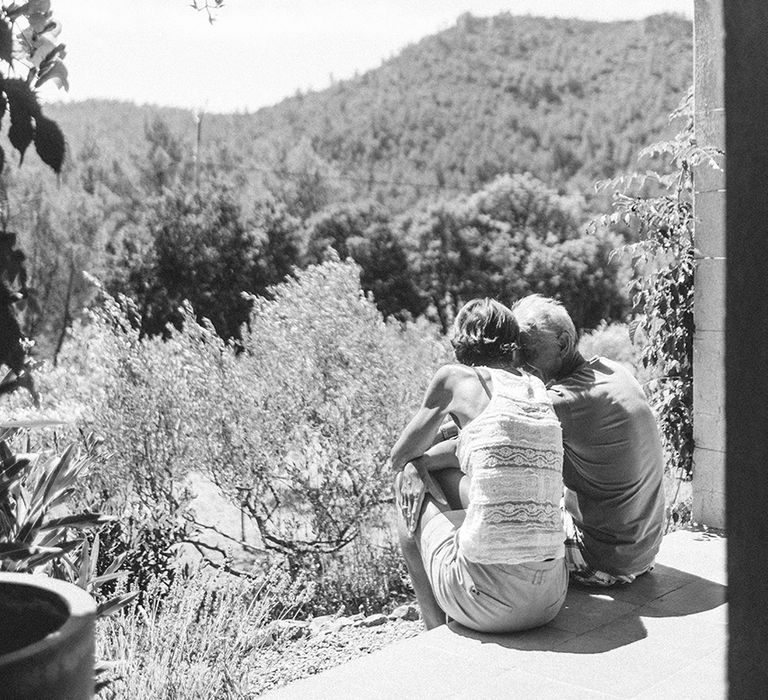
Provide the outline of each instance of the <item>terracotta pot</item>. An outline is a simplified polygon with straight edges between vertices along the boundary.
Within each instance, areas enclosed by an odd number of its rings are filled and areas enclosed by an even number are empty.
[[[75,585],[43,576],[9,573],[0,573],[0,695],[5,700],[48,699],[77,700],[94,697],[94,625],[96,605],[92,597]]]

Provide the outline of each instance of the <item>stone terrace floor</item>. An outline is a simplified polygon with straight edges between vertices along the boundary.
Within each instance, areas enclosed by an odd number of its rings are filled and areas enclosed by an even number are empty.
[[[709,532],[677,531],[665,537],[654,571],[626,587],[594,591],[572,587],[560,614],[546,627],[523,633],[504,635],[485,635],[471,632],[454,623],[427,632],[267,694],[271,700],[326,698],[374,699],[405,698],[565,698],[726,698],[727,620],[726,587],[726,539]]]

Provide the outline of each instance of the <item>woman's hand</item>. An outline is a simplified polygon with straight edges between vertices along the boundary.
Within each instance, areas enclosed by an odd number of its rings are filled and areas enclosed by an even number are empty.
[[[442,489],[425,468],[417,459],[406,465],[396,483],[396,491],[395,495],[397,503],[405,520],[410,534],[414,533],[418,525],[424,499],[428,493],[439,503],[443,505],[448,505],[447,499]]]
[[[405,521],[409,534],[413,534],[418,525],[421,510],[426,493],[426,486],[415,465],[411,461],[403,469],[396,481],[395,495],[396,501]]]

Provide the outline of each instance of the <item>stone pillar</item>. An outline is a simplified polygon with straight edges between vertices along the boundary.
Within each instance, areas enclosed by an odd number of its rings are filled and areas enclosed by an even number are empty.
[[[768,698],[768,613],[768,559],[766,555],[768,524],[765,507],[768,501],[768,4],[765,0],[724,0],[727,185],[726,228],[727,281],[726,312],[726,462],[728,557],[729,637],[729,698],[739,699]]]
[[[724,368],[725,338],[725,180],[723,157],[717,157],[718,169],[709,164],[698,165],[694,174],[694,209],[695,245],[698,252],[695,273],[693,361],[693,432],[694,438],[693,521],[717,528],[725,528],[725,372]],[[725,146],[724,74],[724,42],[722,0],[695,0],[694,30],[694,126],[696,139],[700,146],[713,146],[723,151]]]

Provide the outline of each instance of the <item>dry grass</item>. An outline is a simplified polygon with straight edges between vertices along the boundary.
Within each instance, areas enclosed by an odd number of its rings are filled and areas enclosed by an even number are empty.
[[[301,585],[291,585],[287,579],[274,571],[259,582],[200,569],[189,577],[177,576],[168,595],[162,598],[150,585],[147,607],[137,606],[99,623],[97,635],[97,656],[114,664],[114,679],[99,695],[103,698],[152,698],[183,699],[252,697],[259,694],[270,677],[270,664],[275,665],[275,656],[261,653],[266,646],[280,645],[283,641],[273,639],[267,626],[274,617],[288,615],[305,600],[307,589]]]

